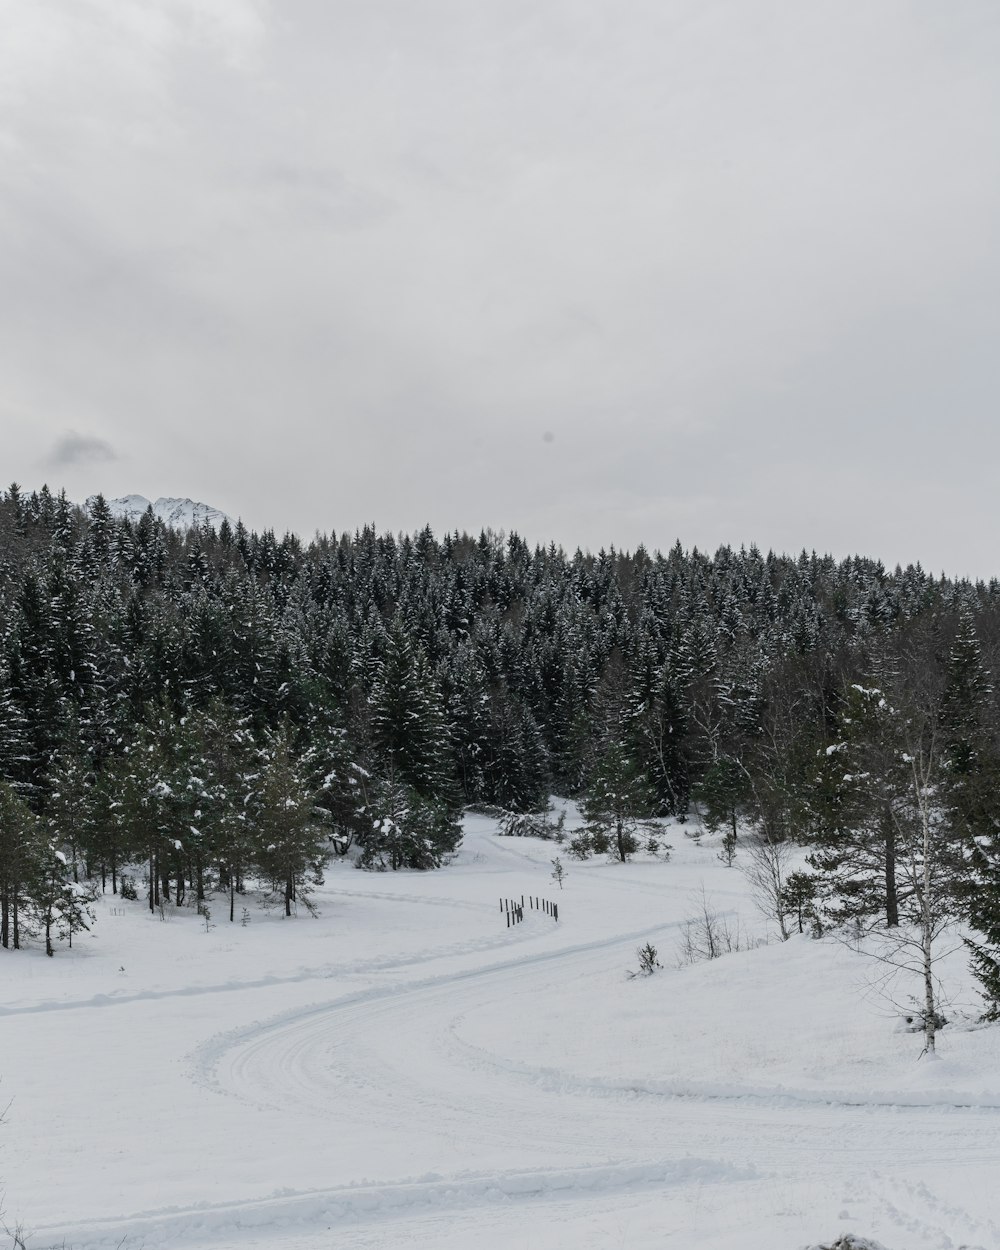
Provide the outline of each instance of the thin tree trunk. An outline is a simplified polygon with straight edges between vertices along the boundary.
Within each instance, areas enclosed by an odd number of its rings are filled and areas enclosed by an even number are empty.
[[[922,936],[923,969],[925,997],[924,1020],[925,1050],[932,1056],[936,1054],[936,1039],[937,1023],[935,998],[932,971],[932,946],[930,930],[925,927]]]
[[[931,857],[933,852],[928,814],[925,807],[922,812],[923,834],[923,857],[922,878],[923,896],[921,902],[921,942],[925,998],[924,1021],[925,1051],[933,1057],[936,1049],[937,1016],[933,977],[933,954],[934,920],[931,895],[932,877]]]
[[[618,857],[620,862],[625,863],[627,859],[624,842],[624,824],[622,820],[616,821],[616,837]]]
[[[896,839],[895,824],[890,810],[886,807],[883,813],[883,824],[885,848],[885,890],[887,927],[894,928],[899,926],[899,917],[898,894],[896,879]]]

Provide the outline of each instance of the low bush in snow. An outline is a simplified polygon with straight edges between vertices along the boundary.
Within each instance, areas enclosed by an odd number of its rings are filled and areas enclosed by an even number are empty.
[[[558,819],[552,819],[551,810],[524,813],[508,811],[499,811],[499,833],[503,836],[526,837],[535,837],[546,840],[563,841],[563,830],[565,819],[565,812],[560,813]]]
[[[845,1233],[831,1243],[806,1247],[805,1250],[887,1250],[884,1246],[873,1240],[861,1237],[851,1233]]]

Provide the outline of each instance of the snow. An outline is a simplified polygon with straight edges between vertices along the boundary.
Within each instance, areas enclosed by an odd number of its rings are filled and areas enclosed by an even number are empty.
[[[106,501],[113,517],[138,521],[147,510],[151,507],[156,518],[162,520],[167,527],[183,531],[206,524],[218,530],[224,519],[234,524],[233,520],[220,510],[210,505],[186,498],[172,497],[160,497],[154,503],[144,496],[132,494]],[[96,497],[89,497],[85,506],[89,511]]]
[[[492,819],[469,814],[463,848],[452,864],[436,872],[366,874],[337,860],[317,893],[319,919],[250,909],[250,923],[230,925],[224,899],[210,904],[211,918],[104,897],[94,929],[48,960],[41,949],[1,953],[0,1092],[11,1104],[0,1137],[6,1221],[25,1223],[29,1250],[64,1244],[77,1250],[111,1247],[312,1250],[333,1246],[430,1250],[608,1250],[762,1250],[830,1246],[849,1233],[890,1250],[949,1250],[1000,1246],[993,1177],[1000,1158],[1000,1029],[951,1024],[939,1035],[940,1059],[919,1059],[921,1038],[898,1028],[900,1011],[873,990],[873,964],[835,940],[772,942],[706,963],[677,967],[679,934],[702,900],[758,937],[766,936],[740,873],[674,828],[670,862],[639,858],[628,865],[564,858],[565,887],[551,881],[554,842],[497,836]],[[499,900],[524,895],[559,902],[560,921],[527,906],[522,924],[507,929]],[[946,1012],[956,1022],[973,999],[961,954],[944,971],[958,999]],[[663,969],[651,977],[628,978],[646,941],[656,946]]]

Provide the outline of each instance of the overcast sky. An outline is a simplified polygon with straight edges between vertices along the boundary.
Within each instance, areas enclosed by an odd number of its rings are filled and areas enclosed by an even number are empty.
[[[0,0],[0,425],[6,479],[86,494],[189,495],[276,530],[413,529],[511,529],[570,548],[741,545],[868,554],[961,574],[1000,575],[1000,9],[995,0],[135,0]]]

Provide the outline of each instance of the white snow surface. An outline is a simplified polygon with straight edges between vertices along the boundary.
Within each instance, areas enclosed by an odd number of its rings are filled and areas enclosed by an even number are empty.
[[[230,925],[223,900],[213,902],[210,927],[187,907],[152,917],[143,903],[104,897],[95,929],[49,960],[39,948],[0,953],[0,1103],[10,1103],[0,1134],[0,1162],[6,1222],[24,1224],[29,1250],[137,1248],[433,1250],[771,1250],[830,1245],[847,1232],[892,1250],[987,1250],[1000,1245],[995,1176],[1000,1159],[1000,1029],[951,1024],[939,1035],[940,1059],[919,1059],[921,1038],[898,1028],[898,1012],[873,990],[877,965],[832,939],[794,938],[678,969],[678,936],[704,890],[715,909],[763,936],[742,876],[675,827],[671,861],[575,862],[551,842],[498,837],[489,817],[468,815],[464,846],[453,863],[438,872],[366,874],[338,860],[317,892],[319,919],[250,910],[250,923]],[[648,940],[665,967],[650,978],[627,978]],[[944,979],[972,1007],[963,957],[957,954]],[[525,920],[508,930],[500,901],[524,895]],[[559,902],[560,922],[530,907],[533,896]],[[568,873],[561,892],[549,876],[556,853]]]
[[[186,498],[162,497],[153,502],[143,496],[133,494],[106,501],[113,516],[137,521],[151,506],[155,517],[161,520],[170,528],[184,531],[192,527],[200,527],[206,523],[217,530],[225,519],[234,524],[233,520],[220,510],[210,505]],[[91,496],[85,506],[89,511],[96,497]]]

